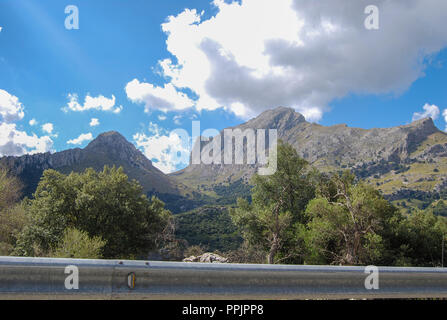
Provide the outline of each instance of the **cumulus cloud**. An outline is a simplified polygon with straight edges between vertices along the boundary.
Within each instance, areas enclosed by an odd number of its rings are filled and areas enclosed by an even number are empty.
[[[49,134],[52,134],[54,128],[52,123],[46,123],[42,125],[42,131],[43,131]]]
[[[91,133],[88,133],[84,134],[80,134],[79,137],[72,139],[67,141],[67,144],[80,145],[86,141],[89,141],[93,139],[93,137]]]
[[[95,118],[92,118],[89,124],[91,127],[98,126],[100,124],[99,119]]]
[[[9,123],[21,120],[24,116],[24,109],[22,104],[17,97],[8,93],[7,91],[0,89],[0,121]]]
[[[45,136],[39,137],[35,134],[29,135],[24,131],[17,129],[16,124],[12,123],[0,122],[0,156],[20,156],[24,154],[29,154],[42,153],[47,152],[52,150],[53,142],[49,136]]]
[[[36,123],[38,123],[36,119],[35,120],[34,118],[30,120],[29,123],[30,126],[34,126],[38,124]]]
[[[129,99],[133,102],[144,104],[146,113],[153,109],[157,109],[166,112],[172,110],[180,110],[192,107],[195,103],[184,93],[179,91],[171,84],[167,84],[162,87],[153,85],[149,83],[141,83],[136,78],[126,85],[125,91]]]
[[[169,17],[162,27],[167,36],[167,50],[176,58],[159,60],[161,73],[169,82],[161,87],[133,79],[128,85],[128,96],[132,101],[144,103],[146,108],[171,109],[182,109],[190,106],[192,101],[196,110],[224,107],[241,117],[245,118],[256,115],[266,109],[281,105],[290,106],[303,113],[311,121],[319,120],[332,101],[352,93],[363,94],[401,93],[423,74],[427,59],[447,46],[447,28],[444,27],[447,9],[447,2],[436,0],[376,0],[374,4],[380,9],[380,30],[366,30],[364,8],[371,4],[370,0],[347,1],[343,0],[282,0],[245,0],[228,3],[222,0],[214,0],[217,14],[209,19],[203,19],[203,15],[195,10],[186,9],[178,15]],[[193,93],[190,98],[183,94],[187,88]]]
[[[93,97],[87,94],[84,101],[84,104],[80,104],[78,101],[78,94],[69,94],[68,97],[69,101],[67,105],[61,109],[65,112],[71,111],[80,112],[90,110],[109,111],[114,113],[118,113],[122,111],[122,106],[115,107],[115,100],[116,100],[114,95],[110,98],[105,97],[102,95],[96,96],[98,97]]]
[[[52,150],[53,142],[49,136],[45,136],[39,137],[35,134],[29,135],[27,132],[20,130],[15,122],[24,118],[24,107],[17,97],[0,88],[0,156],[20,156],[24,154],[30,154],[47,152]]]
[[[190,143],[189,138],[187,138],[176,131],[168,132],[160,127],[156,124],[151,122],[148,129],[149,133],[136,133],[133,137],[135,143],[142,151],[148,159],[152,160],[153,165],[165,173],[170,173],[178,170],[179,166],[183,166],[183,167],[189,163]]]
[[[435,105],[431,105],[427,103],[423,107],[424,112],[416,112],[413,114],[412,121],[414,121],[429,117],[430,117],[434,120],[436,120],[438,117],[440,113],[439,107]]]

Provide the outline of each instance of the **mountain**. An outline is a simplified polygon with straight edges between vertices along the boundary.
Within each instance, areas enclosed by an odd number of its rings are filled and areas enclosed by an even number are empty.
[[[425,206],[439,198],[447,198],[447,134],[439,130],[430,118],[419,120],[410,124],[389,128],[377,128],[371,129],[351,128],[344,124],[328,126],[307,122],[303,116],[290,108],[280,107],[262,113],[257,117],[231,129],[277,129],[278,138],[294,146],[300,155],[309,161],[311,165],[324,172],[334,172],[350,168],[358,177],[375,186],[387,197],[396,204]],[[101,134],[83,149],[77,148],[54,153],[44,153],[17,157],[9,156],[0,158],[0,165],[5,167],[22,180],[24,187],[23,194],[30,197],[35,189],[44,170],[52,168],[63,173],[78,172],[90,167],[101,171],[105,165],[122,166],[130,178],[139,181],[147,195],[158,195],[174,213],[185,212],[206,204],[223,206],[233,203],[238,196],[250,198],[249,178],[257,171],[257,165],[217,165],[191,164],[183,170],[167,175],[159,170],[132,144],[116,131]],[[202,142],[201,147],[206,146],[207,142]]]
[[[300,155],[321,171],[328,172],[350,169],[359,177],[374,185],[392,200],[431,197],[444,191],[447,184],[447,135],[436,127],[431,118],[421,119],[410,124],[389,128],[362,129],[349,127],[345,124],[326,126],[307,122],[303,116],[290,108],[280,107],[262,113],[257,117],[231,129],[278,129],[278,138],[295,147]],[[246,182],[256,170],[256,165],[217,165],[191,164],[186,168],[170,175],[177,181],[211,195],[215,194],[216,187],[223,188],[241,180]],[[208,142],[202,142],[203,147]]]
[[[143,155],[133,144],[128,142],[119,132],[112,131],[101,134],[87,145],[84,149],[76,148],[54,153],[43,153],[16,157],[12,156],[8,156],[0,158],[0,166],[6,167],[13,174],[20,178],[24,185],[23,194],[30,197],[35,190],[44,170],[49,169],[54,169],[62,173],[79,172],[91,167],[99,171],[106,165],[122,166],[127,175],[132,179],[136,179],[143,187],[145,193],[149,194],[156,193],[178,195],[182,193],[181,183],[179,184],[152,165],[152,162]]]

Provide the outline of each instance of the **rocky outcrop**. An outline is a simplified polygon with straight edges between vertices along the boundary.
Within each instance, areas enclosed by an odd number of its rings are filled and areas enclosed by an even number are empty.
[[[187,258],[183,259],[183,262],[192,262],[211,263],[228,263],[228,259],[217,254],[208,252],[198,256],[191,256]]]

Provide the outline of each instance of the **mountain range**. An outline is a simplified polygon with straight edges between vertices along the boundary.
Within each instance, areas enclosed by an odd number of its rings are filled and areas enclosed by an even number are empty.
[[[372,184],[392,201],[410,201],[429,202],[443,196],[447,185],[447,135],[436,127],[430,117],[405,125],[389,128],[377,128],[369,129],[353,128],[343,124],[328,126],[307,122],[301,114],[290,108],[279,107],[264,112],[255,118],[230,129],[277,129],[279,139],[290,144],[313,166],[324,172],[332,172],[350,168],[358,177]],[[73,171],[78,172],[90,166],[99,171],[105,165],[122,166],[129,177],[138,180],[147,194],[156,194],[177,212],[188,210],[205,203],[231,203],[239,194],[247,194],[249,179],[256,170],[256,165],[218,165],[192,164],[181,170],[168,175],[160,171],[132,144],[116,131],[101,134],[83,149],[76,148],[54,153],[27,155],[18,157],[8,156],[0,158],[0,165],[9,169],[11,173],[19,177],[24,185],[24,195],[31,196],[35,189],[43,171],[50,168],[66,173]]]

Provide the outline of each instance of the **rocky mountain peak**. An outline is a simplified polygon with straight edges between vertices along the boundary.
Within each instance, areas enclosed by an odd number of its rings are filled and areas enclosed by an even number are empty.
[[[133,165],[134,166],[144,168],[151,168],[152,164],[150,160],[145,157],[140,150],[139,150],[122,135],[118,132],[112,131],[101,133],[101,134],[87,145],[84,150],[89,153],[102,154],[117,160],[121,160]]]
[[[46,153],[30,155],[26,155],[18,157],[0,157],[0,165],[5,167],[14,175],[20,178],[24,185],[23,194],[30,197],[35,190],[42,174],[45,169],[53,169],[67,174],[73,171],[80,172],[88,168],[92,168],[98,171],[102,170],[104,165],[122,167],[129,178],[138,180],[146,193],[156,191],[162,193],[178,194],[179,191],[169,177],[163,174],[160,170],[153,166],[151,161],[145,157],[143,153],[139,150],[121,134],[115,131],[109,131],[101,134],[87,145],[84,149],[76,148],[53,153]]]
[[[295,111],[294,109],[286,107],[277,107],[277,108],[265,111],[255,118],[249,121],[240,127],[243,127],[269,129],[287,130],[306,122],[306,121],[303,115]]]
[[[435,125],[431,117],[427,117],[419,120],[417,120],[406,126],[403,126],[414,130],[421,131],[427,134],[431,134],[439,131],[439,130]]]
[[[108,132],[104,132],[99,135],[87,145],[85,149],[93,149],[99,147],[107,146],[108,147],[121,147],[131,145],[119,132],[115,131],[110,131]]]

